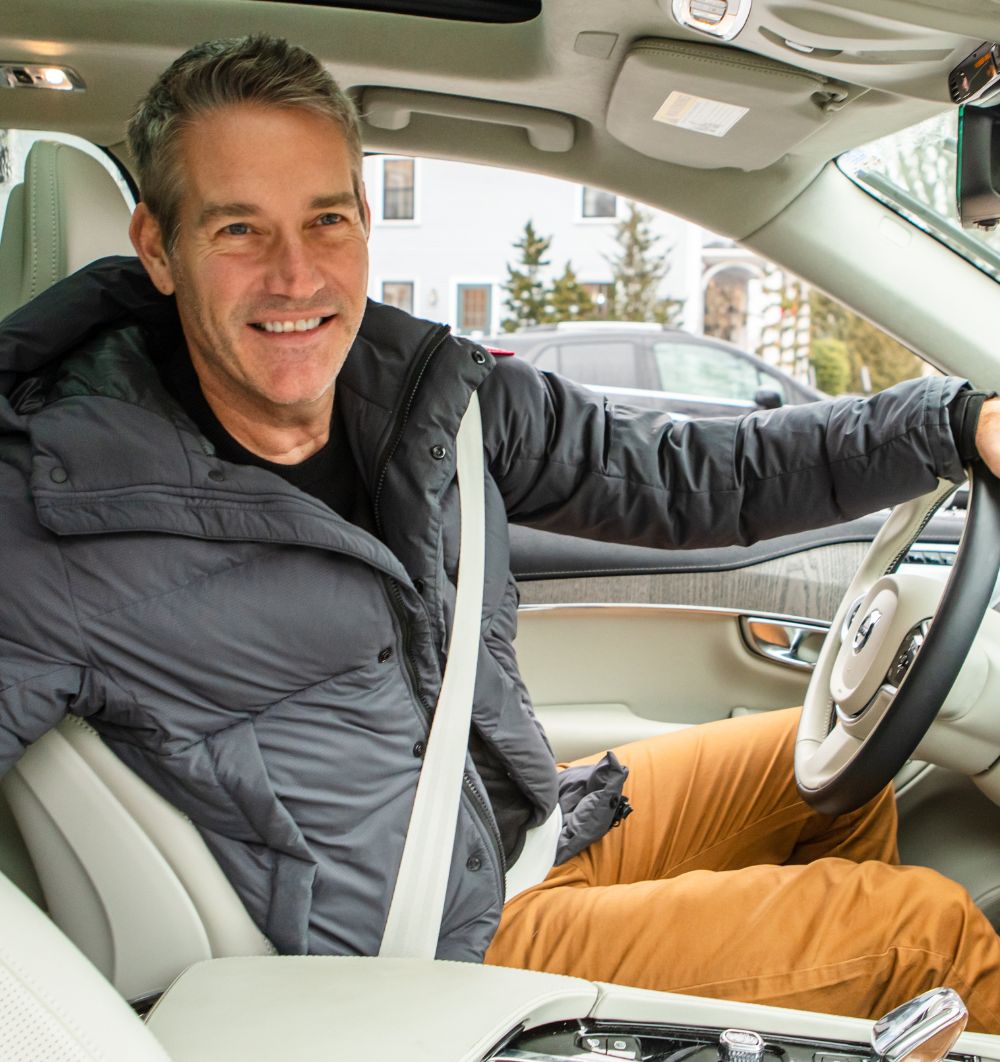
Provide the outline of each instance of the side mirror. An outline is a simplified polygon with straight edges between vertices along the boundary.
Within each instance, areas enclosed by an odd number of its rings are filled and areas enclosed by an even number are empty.
[[[769,388],[761,388],[754,394],[754,401],[758,408],[765,409],[775,409],[783,406],[783,399],[781,394],[776,390]]]
[[[1000,218],[1000,106],[982,107],[966,105],[960,108],[958,123],[957,170],[957,196],[959,216],[963,227],[989,229],[996,227]]]

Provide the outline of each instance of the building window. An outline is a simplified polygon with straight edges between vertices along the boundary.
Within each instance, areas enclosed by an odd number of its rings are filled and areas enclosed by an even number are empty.
[[[413,313],[414,284],[410,281],[388,281],[382,283],[382,302],[401,309],[409,313]]]
[[[605,318],[609,317],[612,300],[613,285],[608,282],[584,282],[581,286],[590,298],[593,309],[592,313],[594,317]]]
[[[581,217],[586,218],[615,218],[617,214],[617,196],[612,193],[584,186],[581,190],[582,195],[581,206]]]
[[[383,193],[382,216],[384,220],[413,220],[415,216],[414,207],[415,200],[414,193],[415,167],[413,158],[399,158],[383,160]]]
[[[457,328],[460,333],[468,334],[475,333],[488,333],[491,329],[492,284],[459,284],[457,291]]]

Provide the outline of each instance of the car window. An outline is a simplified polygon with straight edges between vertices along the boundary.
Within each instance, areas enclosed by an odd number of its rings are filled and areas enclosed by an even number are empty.
[[[583,384],[609,387],[635,388],[641,386],[636,361],[636,344],[629,342],[596,340],[592,342],[574,342],[560,345],[559,373]]]
[[[836,160],[841,170],[884,204],[934,236],[996,280],[1000,280],[1000,230],[979,227],[962,228],[955,194],[958,159],[958,107],[912,126],[847,152]]]
[[[510,334],[509,345],[542,370],[558,372],[594,387],[647,389],[751,403],[761,387],[778,392],[783,402],[806,401],[825,393],[866,393],[927,371],[911,353],[869,323],[753,251],[665,212],[655,211],[607,190],[519,171],[421,157],[411,167],[400,155],[371,155],[364,160],[364,182],[372,202],[371,259],[387,271],[372,271],[369,294],[503,349]],[[721,340],[763,360],[770,371],[693,341],[695,336]],[[658,357],[650,353],[658,328],[691,334],[692,344],[674,350],[664,341]],[[647,335],[633,342],[646,348],[641,363],[632,359],[632,339],[622,334],[644,324]],[[670,409],[655,397],[647,403]]]
[[[783,382],[777,375],[758,369],[758,376],[759,388],[765,389],[777,393],[782,402],[789,400],[790,395]]]
[[[668,342],[655,342],[652,347],[661,390],[670,392],[752,402],[757,391],[763,386],[762,375],[753,363],[731,352],[706,344],[695,344]],[[779,380],[767,379],[768,389],[779,390]]]
[[[538,355],[532,359],[533,363],[540,371],[561,373],[559,353],[559,346],[555,344],[551,344],[542,348]]]

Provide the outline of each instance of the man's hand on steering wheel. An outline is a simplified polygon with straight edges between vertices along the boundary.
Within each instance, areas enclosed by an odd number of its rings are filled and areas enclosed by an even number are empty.
[[[898,573],[899,562],[953,486],[943,482],[931,494],[896,507],[873,542],[839,608],[806,691],[795,754],[796,781],[802,798],[826,814],[841,814],[866,802],[885,786],[916,749],[955,687],[960,704],[950,705],[952,714],[973,714],[987,686],[979,682],[975,696],[956,681],[987,613],[1000,562],[1000,398],[989,398],[982,404],[974,438],[981,461],[971,465],[969,507],[957,555],[943,593],[934,579]],[[981,740],[964,743],[970,751],[959,768],[970,774],[987,769],[995,756],[995,743]],[[1000,645],[999,616],[989,618],[992,641]]]
[[[1000,477],[1000,398],[990,398],[985,401],[981,410],[976,433],[976,447],[981,458],[994,475]]]

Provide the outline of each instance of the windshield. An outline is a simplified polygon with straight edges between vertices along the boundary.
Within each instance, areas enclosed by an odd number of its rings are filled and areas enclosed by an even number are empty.
[[[956,201],[956,154],[958,113],[955,109],[846,153],[837,160],[841,170],[885,204],[940,240],[995,279],[1000,281],[1000,230],[964,229],[960,225]]]

